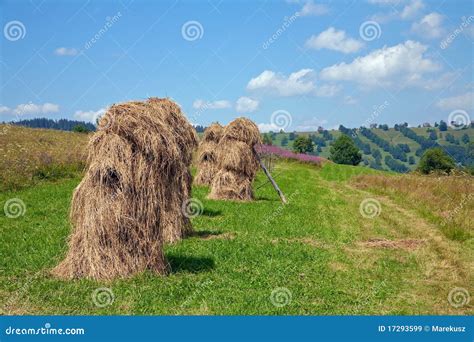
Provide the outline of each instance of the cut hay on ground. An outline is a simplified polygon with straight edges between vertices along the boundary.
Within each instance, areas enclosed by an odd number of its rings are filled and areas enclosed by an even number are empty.
[[[200,143],[198,151],[198,171],[194,181],[195,184],[200,185],[210,185],[218,170],[217,161],[217,150],[219,147],[219,142],[222,136],[223,131],[223,127],[217,123],[214,123],[206,129],[201,142]]]
[[[261,143],[260,134],[257,126],[251,120],[244,118],[238,118],[225,127],[222,138],[219,143],[217,157],[219,170],[213,180],[211,186],[211,191],[208,198],[215,199],[223,199],[248,201],[253,199],[252,183],[258,170],[259,164],[254,151],[254,146]]]
[[[98,130],[91,139],[89,146],[89,167],[84,178],[76,189],[72,199],[71,218],[73,229],[66,258],[53,270],[53,274],[61,278],[88,278],[104,280],[129,276],[147,269],[161,274],[166,272],[167,267],[162,248],[163,242],[181,237],[192,227],[180,208],[190,193],[190,176],[189,169],[193,149],[197,143],[195,131],[182,114],[179,107],[170,100],[153,98],[143,102],[129,102],[112,106],[100,120]]]

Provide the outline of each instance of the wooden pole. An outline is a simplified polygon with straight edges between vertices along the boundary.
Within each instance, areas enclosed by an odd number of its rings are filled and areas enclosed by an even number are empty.
[[[278,186],[268,170],[267,169],[261,159],[258,153],[257,153],[254,148],[254,152],[259,163],[261,167],[271,183],[281,199],[281,201],[285,204],[287,204],[288,203],[283,193]]]

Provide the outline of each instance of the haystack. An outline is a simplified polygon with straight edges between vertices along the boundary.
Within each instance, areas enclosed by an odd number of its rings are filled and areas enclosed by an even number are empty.
[[[190,228],[188,221],[181,210],[181,202],[189,196],[190,182],[189,168],[192,152],[197,143],[195,131],[182,114],[178,106],[170,100],[152,98],[147,101],[125,103],[112,106],[100,120],[98,130],[89,142],[89,167],[84,178],[74,192],[70,217],[73,225],[73,231],[69,241],[69,248],[66,258],[52,271],[56,276],[68,279],[75,278],[110,279],[129,276],[147,269],[161,274],[166,272],[167,266],[163,253],[162,245],[167,236],[183,235],[185,230]]]
[[[257,156],[254,149],[255,145],[261,143],[261,137],[257,126],[251,120],[244,118],[238,118],[225,127],[222,137],[220,141],[217,156],[219,170],[213,180],[211,186],[211,191],[208,198],[217,199],[224,199],[248,201],[253,199],[252,183],[259,167]]]
[[[193,182],[198,185],[211,185],[212,181],[218,170],[217,159],[217,150],[219,147],[219,142],[222,136],[223,128],[219,123],[214,123],[205,130],[202,140],[199,145],[198,154],[198,172]]]

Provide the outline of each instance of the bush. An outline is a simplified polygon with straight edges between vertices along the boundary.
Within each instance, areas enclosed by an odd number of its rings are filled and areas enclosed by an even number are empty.
[[[72,130],[73,132],[80,133],[89,133],[90,131],[87,127],[81,124],[74,126]]]
[[[447,131],[448,128],[447,123],[441,120],[439,124],[439,130],[442,131]]]
[[[268,133],[267,133],[263,135],[263,144],[268,145],[272,145],[273,143],[272,136]]]
[[[297,136],[293,144],[293,149],[295,153],[306,153],[313,152],[314,150],[314,146],[312,141],[309,137],[301,136]]]
[[[450,156],[446,154],[444,150],[440,148],[433,148],[427,150],[423,155],[420,160],[418,168],[419,171],[425,174],[428,174],[434,171],[441,171],[449,173],[455,166],[454,160]]]
[[[331,160],[338,164],[354,165],[358,165],[362,159],[362,155],[351,138],[344,134],[342,134],[332,145],[330,150]]]
[[[385,163],[390,170],[401,173],[405,173],[409,171],[409,168],[407,167],[402,163],[396,160],[392,157],[390,155],[386,155],[384,159]]]

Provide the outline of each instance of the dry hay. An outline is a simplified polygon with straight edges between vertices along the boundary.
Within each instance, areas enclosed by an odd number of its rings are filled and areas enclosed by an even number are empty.
[[[217,155],[216,155],[219,142],[222,136],[223,128],[219,123],[214,123],[205,130],[201,143],[200,141],[198,152],[198,172],[193,182],[198,185],[210,185],[214,177],[218,170],[217,163]]]
[[[254,179],[259,166],[254,149],[255,145],[261,143],[260,133],[257,126],[251,120],[244,118],[238,118],[230,123],[224,129],[223,135],[219,143],[217,157],[219,170],[212,181],[209,198],[214,199],[223,199],[248,201],[253,199],[252,183]]]
[[[424,240],[416,239],[411,239],[389,240],[381,238],[373,238],[361,243],[364,247],[373,248],[401,249],[408,250],[415,250],[426,242]]]
[[[192,157],[192,151],[197,143],[196,133],[181,112],[179,107],[170,100],[152,98],[143,102],[130,102],[111,106],[100,121],[98,129],[89,142],[89,167],[84,178],[74,192],[70,216],[73,228],[69,241],[69,250],[64,260],[53,270],[53,274],[61,278],[88,278],[105,280],[130,276],[147,269],[161,274],[166,272],[167,266],[162,249],[163,242],[182,235],[192,228],[180,207],[190,193],[190,178],[189,167]]]

